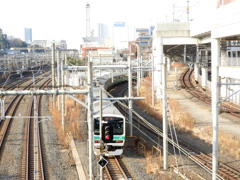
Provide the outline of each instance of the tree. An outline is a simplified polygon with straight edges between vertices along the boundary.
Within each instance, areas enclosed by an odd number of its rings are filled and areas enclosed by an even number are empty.
[[[5,49],[9,48],[9,43],[7,39],[7,34],[3,34],[2,29],[0,29],[0,49]]]
[[[29,45],[27,43],[18,38],[11,38],[10,40],[9,38],[9,43],[10,47],[26,47]]]

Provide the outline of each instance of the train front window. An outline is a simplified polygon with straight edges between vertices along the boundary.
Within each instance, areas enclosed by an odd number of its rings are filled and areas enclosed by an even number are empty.
[[[94,120],[94,133],[95,135],[99,135],[100,134],[99,129],[99,120],[95,119]]]
[[[122,135],[123,133],[123,121],[119,121],[114,123],[113,124],[113,129],[114,135]]]
[[[122,118],[114,117],[103,117],[102,123],[105,124],[111,124],[113,128],[113,134],[116,135],[122,135],[124,132],[124,127],[123,120]],[[94,119],[94,133],[95,135],[99,135],[100,134],[99,129],[99,125],[100,123],[98,118]]]

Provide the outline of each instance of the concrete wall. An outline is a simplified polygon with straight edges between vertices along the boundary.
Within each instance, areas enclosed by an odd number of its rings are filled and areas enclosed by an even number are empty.
[[[157,23],[156,28],[156,36],[159,37],[189,37],[190,35],[190,27],[189,22],[160,22],[162,23]]]

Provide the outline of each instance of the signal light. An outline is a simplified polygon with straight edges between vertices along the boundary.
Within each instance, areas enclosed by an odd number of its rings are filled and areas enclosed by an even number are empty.
[[[113,128],[111,124],[104,124],[102,128],[102,133],[103,131],[102,136],[102,140],[106,143],[114,142],[113,141]]]
[[[99,143],[99,140],[95,140],[95,143]]]

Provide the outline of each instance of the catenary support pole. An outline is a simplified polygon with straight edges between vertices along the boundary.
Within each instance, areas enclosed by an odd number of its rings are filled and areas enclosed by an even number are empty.
[[[92,165],[93,159],[93,115],[92,117],[93,109],[93,85],[92,66],[92,62],[88,62],[88,95],[88,120],[87,118],[88,124],[88,133],[89,151],[89,179],[92,180],[93,180],[93,163]]]
[[[140,94],[140,80],[141,82],[140,73],[140,65],[139,56],[137,59],[138,68],[137,69],[137,96],[141,95]]]
[[[57,54],[57,85],[58,87],[56,88],[60,89],[60,52],[58,49]],[[60,96],[57,96],[58,100],[58,111],[60,111]]]
[[[129,98],[133,97],[132,96],[132,79],[131,64],[131,60],[129,55],[128,58],[128,94]],[[132,136],[133,136],[132,121],[132,101],[130,98],[129,103],[128,101],[129,105],[128,104],[129,108],[129,127],[130,131],[129,135]]]
[[[154,70],[155,70],[154,66],[155,68],[154,63],[154,58],[153,54],[151,54],[152,64],[152,107],[156,106],[155,105],[155,103],[154,99],[155,101],[154,96],[155,98],[154,89]]]
[[[54,91],[55,85],[55,43],[52,43],[52,88]],[[53,109],[55,109],[55,105],[56,95],[53,95]]]
[[[200,59],[200,55],[199,46],[197,43],[196,50],[196,63],[194,65],[194,76],[195,80],[199,81],[198,80],[199,70]]]
[[[167,92],[166,75],[166,62],[165,58],[163,58],[162,67],[162,106],[163,110],[162,108],[163,127],[163,147],[164,165],[164,170],[167,170],[168,168],[168,142],[167,137],[168,139],[168,129],[167,112]]]
[[[212,63],[212,88],[212,110],[213,128],[212,126],[213,135],[212,144],[213,142],[212,153],[212,167],[213,165],[212,172],[212,180],[216,180],[217,179],[218,165],[218,122],[219,106],[219,102],[218,104],[219,98],[219,90],[218,83],[219,73],[218,69],[219,65],[220,49],[220,44],[219,39],[212,39],[211,45]]]
[[[62,109],[62,123],[63,131],[64,133],[65,127],[65,95],[62,95],[62,107],[61,105]],[[64,60],[65,59],[61,60],[61,72],[62,70],[61,75],[61,84],[62,86],[61,88],[63,91],[65,83],[64,80],[64,76],[63,67],[64,61],[63,63]],[[65,58],[67,58],[66,55],[65,53]]]
[[[100,161],[103,157],[102,150],[103,147],[102,146],[103,141],[102,143],[102,89],[100,89],[100,117],[99,122],[100,120],[99,125],[99,132],[100,140],[99,138],[100,148]],[[100,167],[100,180],[103,180],[103,169],[104,168]]]
[[[186,45],[184,45],[184,64],[186,64]]]

